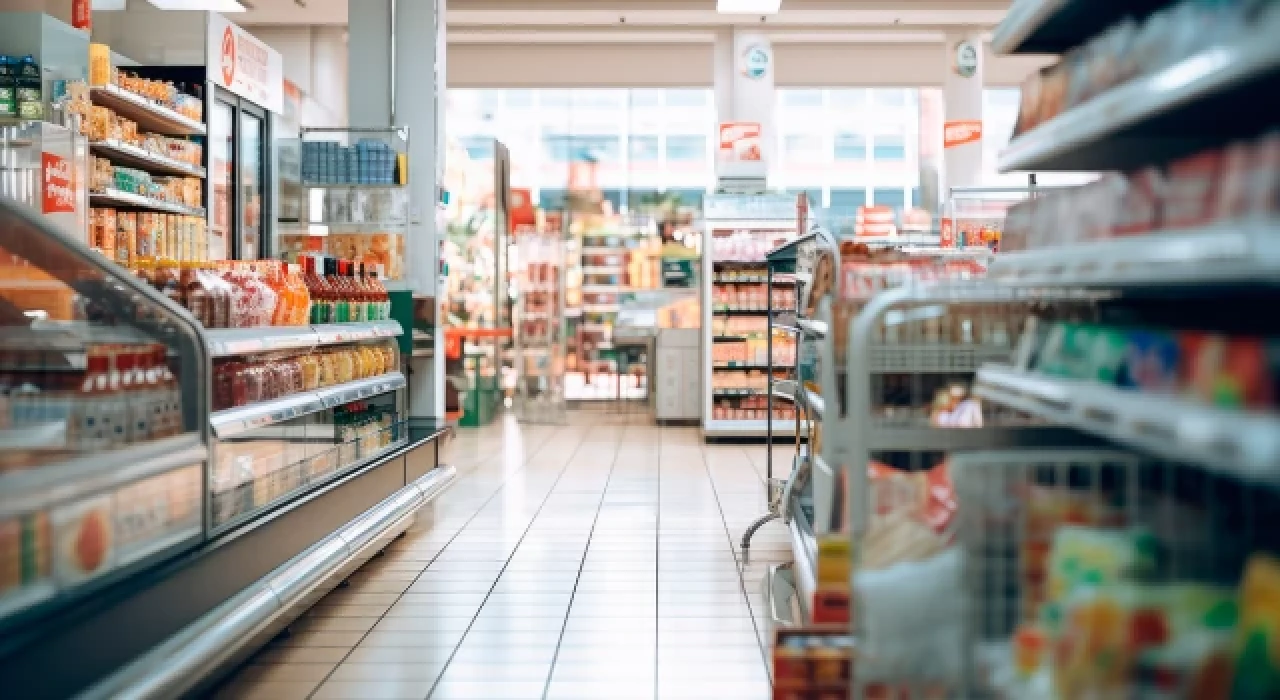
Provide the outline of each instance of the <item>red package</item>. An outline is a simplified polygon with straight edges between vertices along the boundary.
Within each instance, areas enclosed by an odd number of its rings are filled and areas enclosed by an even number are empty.
[[[1264,137],[1255,144],[1246,180],[1247,184],[1243,215],[1255,218],[1269,218],[1280,214],[1280,132],[1275,132]]]
[[[1182,366],[1179,373],[1183,385],[1191,395],[1209,404],[1232,408],[1268,408],[1274,399],[1266,346],[1262,340],[1255,338],[1228,338],[1220,335],[1204,333],[1187,333],[1180,336]]]
[[[1216,206],[1217,181],[1222,173],[1223,155],[1220,151],[1208,151],[1174,162],[1169,167],[1161,219],[1163,228],[1187,228],[1203,226],[1212,220]]]
[[[1157,227],[1159,205],[1166,193],[1167,184],[1163,175],[1153,167],[1129,175],[1124,193],[1119,199],[1119,203],[1112,229],[1114,235],[1126,235],[1148,233]]]
[[[1249,196],[1255,149],[1253,144],[1238,142],[1227,147],[1223,154],[1220,179],[1212,218],[1217,221],[1232,221],[1243,217],[1249,210]]]

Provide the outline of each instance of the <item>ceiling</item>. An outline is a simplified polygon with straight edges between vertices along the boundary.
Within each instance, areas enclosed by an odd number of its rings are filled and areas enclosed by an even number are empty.
[[[499,36],[508,43],[514,35],[540,43],[572,43],[596,41],[709,41],[714,29],[735,26],[764,27],[784,42],[786,34],[796,34],[795,40],[812,41],[817,36],[830,35],[830,41],[902,42],[915,43],[934,40],[949,28],[993,28],[1004,15],[1010,0],[783,0],[781,13],[765,17],[717,14],[714,0],[448,0],[445,14],[451,41],[483,43]],[[346,25],[349,0],[249,0],[254,9],[234,17],[238,24]]]

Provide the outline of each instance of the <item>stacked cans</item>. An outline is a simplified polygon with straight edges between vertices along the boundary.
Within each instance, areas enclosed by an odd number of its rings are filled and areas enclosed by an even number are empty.
[[[354,147],[346,147],[335,141],[315,141],[302,143],[302,177],[305,182],[327,184],[389,185],[396,184],[397,153],[390,145],[375,139],[362,139]]]

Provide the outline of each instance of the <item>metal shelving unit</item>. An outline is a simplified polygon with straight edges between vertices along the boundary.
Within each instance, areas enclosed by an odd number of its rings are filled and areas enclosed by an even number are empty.
[[[703,290],[703,374],[707,379],[702,415],[702,432],[705,439],[758,437],[772,440],[773,435],[787,435],[801,440],[805,431],[796,432],[796,427],[803,422],[771,420],[715,418],[715,398],[726,398],[715,394],[712,385],[713,372],[739,369],[772,372],[772,344],[773,324],[793,320],[794,313],[787,317],[771,312],[772,292],[776,285],[795,286],[795,280],[778,281],[770,275],[764,251],[773,247],[768,243],[794,240],[798,233],[796,198],[788,195],[737,196],[718,195],[708,199],[704,205]],[[721,334],[715,330],[716,320],[731,317],[760,317],[766,339],[767,364],[748,363],[751,367],[721,367],[713,363],[713,345],[725,342],[740,342],[735,334]],[[767,285],[765,304],[755,309],[714,304],[716,286]],[[756,240],[761,250],[758,258],[720,259],[716,255],[717,239],[727,239],[740,233]],[[772,416],[772,399],[768,399],[768,416]],[[728,271],[760,270],[755,274]],[[762,393],[768,397],[768,388]]]
[[[1275,121],[1267,110],[1248,109],[1257,94],[1274,91],[1280,84],[1280,44],[1267,31],[1257,31],[1234,43],[1215,46],[1185,58],[1153,74],[1135,78],[1090,99],[1013,139],[999,157],[1001,171],[1076,171],[1131,170],[1196,152],[1233,136],[1250,136]]]

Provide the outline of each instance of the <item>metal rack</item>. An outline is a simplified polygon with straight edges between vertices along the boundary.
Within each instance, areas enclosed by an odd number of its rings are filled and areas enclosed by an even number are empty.
[[[768,296],[767,375],[766,405],[772,417],[775,398],[793,404],[797,410],[793,434],[796,438],[796,448],[788,478],[775,478],[773,449],[766,452],[766,486],[769,511],[751,524],[742,537],[741,548],[746,552],[755,533],[768,522],[781,518],[791,529],[797,570],[793,575],[803,600],[809,600],[813,590],[813,537],[812,514],[805,509],[811,502],[811,480],[829,473],[824,462],[815,476],[815,466],[822,458],[814,453],[819,443],[816,439],[827,409],[823,396],[807,387],[806,381],[817,382],[819,373],[829,370],[833,357],[830,339],[825,332],[829,316],[829,297],[838,267],[839,252],[833,238],[822,228],[817,227],[808,234],[774,249],[766,255],[769,286],[781,281],[796,285],[796,308],[782,310],[773,308],[772,293]],[[791,369],[792,379],[779,382],[775,380],[773,337],[775,331],[793,334],[798,342],[796,364],[782,369]],[[774,420],[767,427],[767,444],[773,445]],[[826,288],[815,292],[815,281],[824,274]],[[813,362],[802,362],[800,353],[812,349]],[[813,309],[818,318],[805,318],[807,309]],[[784,312],[793,317],[784,317],[776,312]]]
[[[707,199],[704,205],[703,290],[703,374],[706,378],[702,414],[702,431],[705,439],[732,438],[767,438],[790,431],[795,425],[801,431],[793,434],[799,441],[806,426],[788,421],[774,420],[771,411],[763,418],[715,418],[712,375],[718,368],[713,362],[713,346],[723,341],[714,328],[716,319],[734,316],[756,316],[766,319],[764,327],[769,340],[769,360],[772,360],[773,321],[789,325],[795,314],[777,315],[771,309],[773,283],[767,270],[766,256],[729,259],[717,255],[717,239],[730,237],[740,232],[762,243],[793,240],[797,235],[799,224],[795,197],[788,195],[717,195]],[[716,286],[736,283],[724,281],[727,270],[744,268],[762,270],[757,283],[768,285],[769,304],[755,308],[715,307],[714,298]],[[761,364],[755,369],[772,370],[770,364]],[[748,278],[738,283],[748,283]]]
[[[565,267],[564,240],[557,234],[540,234],[528,233],[518,236],[520,277],[515,324],[515,349],[518,379],[516,401],[517,416],[522,422],[543,423],[562,423],[567,420],[564,390],[565,326]]]
[[[1280,284],[1273,211],[1252,218],[1125,235],[1106,229],[1084,242],[1055,236],[1046,246],[996,256],[984,281],[912,286],[877,294],[848,324],[847,417],[827,423],[835,457],[848,479],[846,529],[851,542],[850,629],[860,650],[849,697],[1044,698],[1141,697],[1280,697],[1274,663],[1253,653],[1262,614],[1257,594],[1279,570],[1277,466],[1280,462],[1280,410],[1249,374],[1253,355],[1280,332],[1275,316],[1246,311],[1274,304]],[[1232,44],[1204,50],[1106,91],[1015,139],[1001,157],[1002,170],[1160,169],[1175,159],[1257,136],[1276,125],[1275,116],[1233,109],[1247,93],[1276,85],[1280,60],[1274,37],[1261,22]],[[1068,50],[1127,15],[1140,20],[1171,2],[1107,5],[1087,0],[1019,0],[994,38],[1001,51]],[[982,427],[948,428],[920,422],[920,412],[876,411],[884,375],[913,371],[910,387],[927,386],[927,372],[971,376]],[[911,502],[921,523],[939,526],[934,544],[888,557],[875,529],[885,526],[884,483],[867,474],[867,462],[882,455],[895,474],[927,474],[931,492],[949,494],[954,510],[938,521],[933,497]],[[957,357],[956,339],[927,343],[932,359],[919,358],[917,343],[889,342],[892,327],[968,318],[980,329],[1002,315],[1009,319],[998,343]],[[1071,207],[1046,208],[1051,193],[1025,206],[1044,215],[1031,225],[1068,229]],[[1149,624],[1164,630],[1150,639],[1139,633]],[[1203,616],[1209,610],[1231,610],[1229,617]]]

